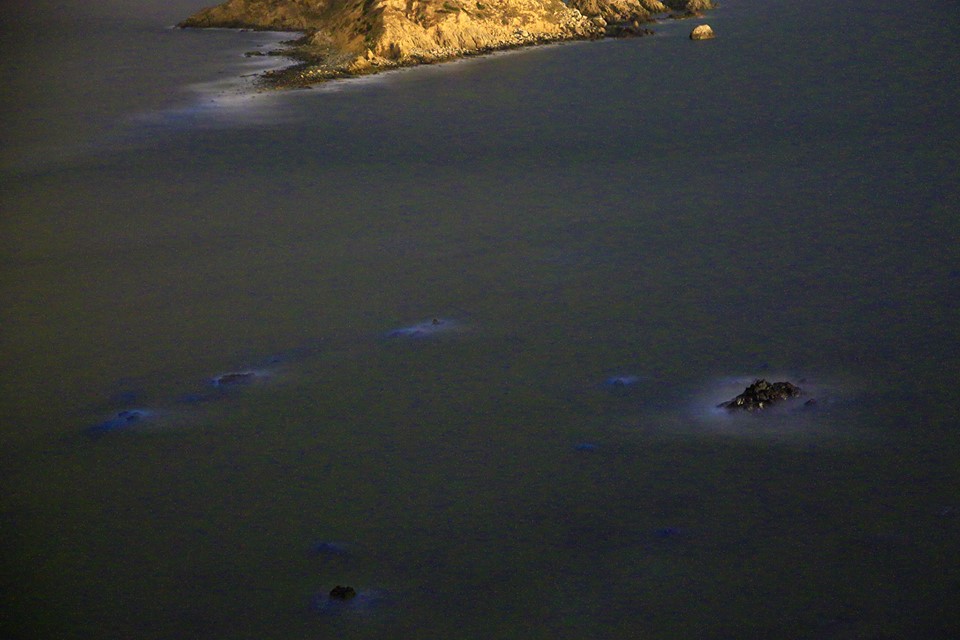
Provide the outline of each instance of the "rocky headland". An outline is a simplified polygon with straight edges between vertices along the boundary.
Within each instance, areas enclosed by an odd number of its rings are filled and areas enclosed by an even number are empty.
[[[651,31],[642,26],[660,16],[691,17],[716,6],[712,0],[518,0],[228,0],[222,4],[202,10],[177,25],[186,28],[234,28],[299,32],[304,35],[290,42],[282,54],[297,59],[300,64],[267,73],[265,81],[275,87],[305,86],[333,78],[373,73],[392,68],[430,63],[499,50],[559,41],[647,35]]]

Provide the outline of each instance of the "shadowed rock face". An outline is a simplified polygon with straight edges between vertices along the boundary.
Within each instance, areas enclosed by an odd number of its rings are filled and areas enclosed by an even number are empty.
[[[652,20],[652,13],[667,11],[666,7],[662,5],[653,11],[648,8],[648,3],[644,3],[639,0],[569,0],[569,6],[577,10],[582,14],[590,18],[600,18],[607,23],[630,22],[646,22]]]
[[[716,8],[716,3],[712,0],[663,0],[668,7],[674,10],[691,14]]]
[[[802,390],[789,382],[776,382],[772,383],[759,378],[746,388],[744,392],[731,400],[717,406],[731,410],[737,410],[754,411],[763,409],[778,402],[801,395]]]
[[[568,4],[560,0],[229,0],[220,5],[202,10],[181,23],[181,27],[223,27],[300,31],[306,33],[296,44],[293,54],[308,64],[296,72],[301,85],[343,75],[354,75],[397,66],[433,62],[486,51],[561,40],[595,38],[624,33],[607,28],[608,23],[640,23],[650,20],[652,15],[673,9],[685,11],[704,0],[572,0]],[[287,84],[298,84],[287,73]],[[640,34],[644,31],[635,26],[632,33]]]
[[[329,597],[334,600],[349,600],[354,598],[358,595],[353,587],[337,585],[330,592]]]

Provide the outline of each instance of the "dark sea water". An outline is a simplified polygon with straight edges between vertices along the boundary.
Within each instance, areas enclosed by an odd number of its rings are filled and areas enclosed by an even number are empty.
[[[277,94],[252,94],[244,76],[278,60],[243,57],[283,35],[168,28],[200,6],[191,0],[20,4],[3,10],[0,110],[0,638],[691,638],[960,638],[960,229],[960,10],[956,2],[892,3],[727,0],[707,17],[718,39],[694,44],[686,36],[697,21],[662,24],[652,38],[550,46]],[[732,416],[716,408],[758,377],[796,382],[807,396],[769,414]],[[341,604],[326,597],[337,584],[353,586],[358,597]]]

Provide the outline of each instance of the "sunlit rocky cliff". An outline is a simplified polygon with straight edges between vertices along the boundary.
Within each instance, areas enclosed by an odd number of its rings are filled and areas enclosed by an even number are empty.
[[[305,64],[286,74],[285,81],[306,83],[340,75],[372,72],[382,68],[432,62],[493,50],[562,40],[597,38],[616,35],[640,35],[646,31],[640,26],[660,13],[691,14],[714,6],[711,0],[487,0],[229,0],[223,4],[202,10],[181,23],[181,27],[226,27],[299,31],[305,34],[297,43],[293,51]]]

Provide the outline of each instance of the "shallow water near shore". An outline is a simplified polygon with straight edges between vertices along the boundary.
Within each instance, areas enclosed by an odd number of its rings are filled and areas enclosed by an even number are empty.
[[[335,83],[309,90],[251,95],[240,90],[254,60],[242,53],[278,40],[278,34],[178,31],[167,27],[198,7],[180,0],[132,15],[118,2],[94,11],[68,4],[75,26],[53,52],[65,56],[58,70],[36,50],[8,45],[7,87],[0,190],[0,411],[2,636],[60,638],[808,638],[955,637],[960,626],[960,430],[955,383],[960,363],[959,88],[948,75],[960,62],[954,39],[960,17],[948,2],[916,7],[905,24],[898,5],[835,3],[729,1],[707,17],[718,39],[690,43],[691,21],[659,24],[656,37],[544,47]],[[794,381],[807,395],[771,413],[740,415],[716,408],[757,378]],[[36,10],[15,33],[48,33],[51,12]],[[354,587],[357,598],[331,603],[328,594],[338,584]],[[73,77],[77,50],[86,54],[87,83]],[[43,69],[52,83],[42,92],[28,81]]]

